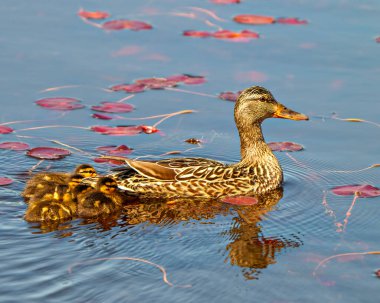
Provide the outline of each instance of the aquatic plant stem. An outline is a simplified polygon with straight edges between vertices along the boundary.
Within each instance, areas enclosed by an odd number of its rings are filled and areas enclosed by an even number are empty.
[[[312,275],[315,277],[317,277],[318,271],[320,267],[321,267],[332,260],[341,257],[351,256],[366,255],[380,255],[380,251],[369,251],[367,252],[356,252],[339,254],[328,257],[319,262],[317,266],[314,269]]]
[[[181,89],[171,87],[167,87],[163,89],[167,90],[174,91],[197,95],[207,97],[213,98],[217,98],[217,96],[209,94],[197,92]]]
[[[92,259],[81,262],[75,263],[68,268],[68,272],[71,274],[73,270],[74,267],[84,264],[87,264],[96,261],[120,260],[128,260],[140,262],[148,264],[153,266],[157,268],[162,272],[163,276],[162,278],[165,283],[172,287],[176,285],[170,282],[167,278],[167,273],[164,267],[160,265],[145,259],[141,258],[130,257],[124,256],[126,257],[118,257],[100,258]],[[191,285],[184,285],[182,286],[176,286],[178,287],[191,287]]]

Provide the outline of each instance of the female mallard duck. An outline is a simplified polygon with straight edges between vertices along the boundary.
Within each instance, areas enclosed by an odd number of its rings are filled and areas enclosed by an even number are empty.
[[[234,112],[235,122],[239,133],[241,145],[241,161],[235,164],[228,165],[212,160],[200,158],[175,158],[157,161],[143,161],[108,156],[104,157],[125,161],[128,167],[111,175],[118,183],[119,188],[131,192],[149,196],[172,197],[180,196],[203,197],[217,197],[229,195],[255,194],[259,195],[280,187],[283,180],[282,169],[278,161],[267,144],[265,143],[260,124],[267,118],[281,118],[295,120],[308,120],[307,116],[289,109],[277,101],[267,89],[258,86],[254,86],[243,91],[236,102]]]
[[[53,193],[48,193],[40,199],[31,199],[31,200],[25,214],[25,220],[31,222],[43,222],[58,221],[70,219],[76,214],[76,210],[77,208],[76,204],[72,199],[69,190],[68,186],[64,185],[57,185]]]
[[[21,194],[24,198],[26,202],[33,196],[36,194],[40,197],[44,195],[46,191],[54,191],[55,186],[59,184],[62,185],[66,184],[70,181],[71,175],[70,173],[60,172],[42,172],[34,175],[27,183],[24,190]],[[95,177],[97,174],[96,170],[89,164],[82,164],[77,166],[73,173],[73,175],[79,175],[83,178]]]
[[[98,181],[95,189],[88,189],[92,187],[86,184],[77,186],[74,192],[76,195],[78,203],[78,216],[85,218],[91,218],[98,217],[111,214],[115,212],[121,208],[123,200],[122,194],[117,191],[118,186],[115,180],[109,177],[101,177]]]

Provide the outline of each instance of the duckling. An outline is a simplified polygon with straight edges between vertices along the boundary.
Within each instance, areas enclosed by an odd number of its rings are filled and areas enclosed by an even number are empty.
[[[24,217],[26,221],[31,222],[42,222],[57,221],[66,220],[72,218],[76,213],[76,203],[71,199],[71,195],[69,192],[68,186],[64,185],[57,185],[55,189],[53,194],[49,193],[44,196],[39,200],[33,199],[30,202],[28,209],[27,209]]]
[[[117,184],[115,180],[111,178],[107,177],[103,177],[98,180],[96,185],[96,189],[90,190],[86,189],[83,187],[77,187],[76,190],[81,192],[77,194],[78,204],[78,216],[85,218],[90,218],[99,217],[111,214],[115,212],[120,209],[123,201],[123,197],[121,193],[117,191]]]
[[[24,198],[26,203],[38,190],[40,197],[44,195],[44,191],[52,191],[51,182],[55,185],[60,184],[67,184],[67,180],[72,174],[63,172],[41,172],[43,173],[38,173],[33,176],[27,183],[24,190],[21,194]],[[82,164],[77,166],[73,173],[75,175],[81,175],[82,179],[96,176],[97,174],[96,170],[92,166],[88,164]],[[49,181],[51,183],[45,183]]]

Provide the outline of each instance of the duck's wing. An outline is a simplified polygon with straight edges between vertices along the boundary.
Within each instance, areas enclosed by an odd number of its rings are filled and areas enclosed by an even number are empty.
[[[135,160],[117,157],[119,158],[112,157],[112,159],[125,161],[128,167],[123,169],[117,169],[118,172],[112,175],[118,179],[125,179],[131,177],[137,173],[142,176],[149,179],[154,179],[164,181],[179,181],[196,178],[215,179],[215,174],[225,168],[225,164],[213,160],[201,158],[174,158],[156,161],[147,161]]]

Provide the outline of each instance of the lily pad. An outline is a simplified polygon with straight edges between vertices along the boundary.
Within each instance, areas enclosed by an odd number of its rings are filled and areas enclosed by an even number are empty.
[[[1,126],[0,124],[0,134],[8,134],[13,132],[14,130],[11,128],[7,126]]]
[[[36,104],[45,108],[55,110],[72,110],[84,108],[85,106],[81,104],[79,104],[80,100],[74,98],[60,97],[54,97],[52,98],[47,98],[41,99],[36,101]]]
[[[380,196],[380,188],[375,187],[371,185],[365,184],[361,185],[359,184],[356,184],[352,185],[347,185],[335,187],[331,190],[335,195],[344,196],[349,196],[356,195],[363,198],[373,197],[377,197]]]
[[[258,203],[258,199],[254,197],[246,196],[236,196],[234,197],[224,197],[220,199],[220,201],[226,203],[236,205],[254,205]]]
[[[68,150],[59,148],[49,147],[37,147],[30,150],[26,153],[28,156],[33,157],[39,159],[54,160],[61,159],[71,154],[72,153]]]
[[[0,186],[3,186],[8,185],[14,182],[13,181],[13,180],[9,178],[5,177],[0,177]]]
[[[20,142],[3,142],[1,143],[0,144],[0,149],[20,150],[25,150],[29,149],[30,146],[26,143]]]
[[[292,142],[271,142],[267,144],[271,149],[272,151],[289,152],[298,151],[303,150],[303,146],[299,144]]]
[[[133,105],[127,103],[107,102],[102,102],[100,106],[92,106],[91,109],[95,111],[105,112],[112,113],[123,113],[130,112],[134,109]]]

